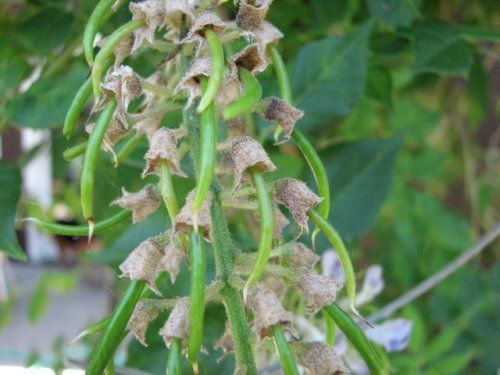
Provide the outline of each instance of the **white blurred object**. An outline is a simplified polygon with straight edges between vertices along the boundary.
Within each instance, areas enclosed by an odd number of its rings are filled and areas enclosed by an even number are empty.
[[[19,366],[4,366],[0,365],[0,374],[5,375],[55,375],[55,373],[52,369],[43,367],[37,368],[26,368]],[[64,369],[61,374],[64,375],[84,375],[84,370],[76,369]]]
[[[393,319],[385,322],[379,325],[374,325],[374,328],[365,330],[367,337],[371,340],[383,346],[386,350],[388,352],[400,351],[406,348],[409,342],[410,336],[412,329],[412,321],[405,319]]]
[[[356,306],[360,306],[367,303],[371,302],[382,291],[384,287],[384,281],[382,276],[383,270],[380,265],[371,265],[366,271],[365,277],[361,291],[356,295],[355,304]]]
[[[345,284],[345,275],[339,258],[336,252],[332,249],[328,249],[322,255],[321,259],[323,274],[336,281],[342,284]]]
[[[37,154],[22,170],[23,180],[23,188],[28,197],[33,199],[45,209],[50,207],[52,200],[52,161],[50,149],[50,132],[46,130],[23,129],[21,132],[21,145],[24,152],[42,143],[47,143]],[[52,237],[41,231],[36,227],[34,223],[26,223],[26,236],[27,252],[31,262],[38,263],[55,260],[58,256],[58,252],[56,244]]]

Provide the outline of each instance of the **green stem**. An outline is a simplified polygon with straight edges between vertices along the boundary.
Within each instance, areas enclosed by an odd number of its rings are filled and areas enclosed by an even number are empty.
[[[257,375],[258,373],[253,354],[252,346],[253,336],[248,322],[240,295],[237,289],[231,285],[230,280],[233,273],[234,253],[233,242],[230,236],[225,217],[219,200],[215,198],[212,207],[212,220],[214,239],[213,247],[216,264],[217,276],[224,284],[221,294],[227,315],[233,337],[234,349],[237,368],[246,370],[246,375]]]
[[[332,303],[331,305],[326,306],[323,308],[326,312],[335,322],[344,333],[347,338],[356,349],[367,365],[371,373],[377,375],[387,374],[387,371],[383,367],[380,359],[364,333],[355,321],[344,311],[336,304]]]
[[[167,368],[167,375],[182,375],[182,362],[181,364],[182,359],[181,355],[182,351],[182,339],[177,337],[173,339],[169,349]]]
[[[162,159],[161,163],[160,190],[171,221],[173,223],[179,211],[179,207],[171,176],[170,168],[167,161],[163,160]]]
[[[115,375],[114,359],[112,358],[108,363],[105,369],[105,375]]]
[[[99,342],[96,349],[91,357],[90,362],[85,374],[88,375],[101,375],[114,354],[123,337],[123,333],[137,303],[145,286],[145,281],[132,280],[124,295],[114,310],[110,321]]]
[[[272,330],[274,338],[275,344],[277,348],[279,354],[282,367],[284,371],[285,375],[300,375],[296,363],[292,353],[285,336],[282,326],[279,323],[272,326]]]
[[[141,141],[142,137],[140,134],[136,133],[127,139],[116,154],[116,160],[118,164],[123,162],[135,149],[139,143]]]
[[[63,152],[63,158],[68,161],[72,160],[85,153],[87,147],[88,141],[86,141],[69,148]]]

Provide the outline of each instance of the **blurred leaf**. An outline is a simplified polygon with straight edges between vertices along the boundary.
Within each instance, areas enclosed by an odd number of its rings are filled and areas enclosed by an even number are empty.
[[[320,153],[321,157],[325,164],[331,185],[332,199],[330,219],[346,241],[350,241],[363,233],[371,225],[388,193],[392,183],[394,164],[398,149],[402,141],[402,137],[398,136],[385,140],[366,140],[349,143],[336,147],[330,148]]]
[[[471,349],[464,351],[451,355],[441,360],[430,367],[426,372],[430,374],[437,374],[442,375],[455,374],[466,367],[469,362],[471,361],[475,354],[476,350]]]
[[[469,43],[461,36],[460,32],[450,25],[444,22],[428,20],[421,24],[415,31],[415,63],[413,68],[415,73],[425,72],[429,72],[441,74],[455,74],[467,72],[472,62],[472,55]]]
[[[74,64],[69,70],[62,75],[50,79],[41,78],[32,85],[28,91],[20,95],[8,104],[6,110],[14,125],[21,127],[38,128],[52,128],[62,124],[65,118],[66,112],[70,105],[74,94],[83,82],[89,71],[82,64]]]
[[[79,274],[76,272],[60,271],[62,272],[49,272],[43,275],[43,282],[47,286],[48,290],[59,293],[69,293],[75,289],[78,283],[79,279]]]
[[[0,301],[0,330],[6,326],[11,321],[13,310],[14,312],[14,304],[15,300],[12,294],[10,292],[3,301]]]
[[[489,97],[488,93],[489,87],[489,82],[487,73],[486,73],[484,65],[478,53],[474,54],[473,62],[470,69],[468,77],[468,91],[470,99],[469,110],[469,116],[472,128],[476,129],[478,125],[485,117],[487,109]]]
[[[38,55],[47,55],[57,47],[63,44],[67,39],[71,31],[74,13],[67,12],[57,8],[47,7],[24,21],[18,28],[16,34],[18,42],[25,48]]]
[[[372,22],[367,22],[355,30],[345,35],[331,37],[309,43],[300,49],[290,71],[291,82],[295,105],[307,114],[297,123],[300,129],[311,130],[332,121],[332,118],[348,114],[364,90],[366,75],[366,57],[368,38],[372,28]]]
[[[451,324],[447,327],[424,346],[422,351],[419,356],[422,357],[423,361],[426,363],[452,349],[455,343],[457,338],[463,331],[463,326],[461,325]]]
[[[7,44],[4,44],[5,40],[0,40],[0,91],[2,94],[2,99],[7,98],[16,91],[18,85],[28,71],[29,67],[25,59],[18,55],[15,50],[9,48]]]
[[[391,106],[392,100],[392,80],[391,76],[389,72],[385,67],[376,65],[371,65],[368,70],[368,75],[366,91],[366,95],[387,105],[387,106]]]
[[[400,26],[409,27],[419,12],[419,8],[421,4],[421,0],[367,0],[369,10],[374,17],[388,24],[396,27]]]
[[[39,320],[47,310],[49,302],[49,297],[47,287],[45,283],[39,282],[37,286],[33,292],[30,300],[28,306],[27,314],[29,319],[31,323],[35,323],[39,321]]]
[[[18,243],[15,228],[15,219],[17,207],[21,192],[21,173],[17,166],[8,166],[0,159],[0,186],[2,187],[0,190],[0,250],[9,256],[19,260],[27,260],[26,254],[25,254]]]

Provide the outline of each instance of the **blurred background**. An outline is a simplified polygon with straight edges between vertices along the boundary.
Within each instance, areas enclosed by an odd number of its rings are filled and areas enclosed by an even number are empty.
[[[267,18],[285,34],[279,46],[289,67],[296,106],[307,113],[298,126],[310,136],[327,167],[332,190],[331,219],[349,245],[360,281],[370,265],[381,264],[385,288],[362,311],[369,316],[452,261],[499,221],[500,143],[500,8],[497,0],[464,1],[456,0],[275,0]],[[68,161],[61,156],[65,150],[87,139],[83,126],[70,141],[61,136],[61,127],[70,101],[88,74],[81,48],[82,31],[96,1],[60,0],[3,0],[0,4],[0,249],[6,253],[0,253],[0,365],[72,370],[86,361],[96,339],[92,337],[67,345],[86,327],[108,314],[127,282],[116,277],[117,267],[138,243],[164,228],[162,211],[133,226],[119,225],[88,243],[86,238],[55,236],[43,232],[22,218],[35,217],[66,223],[82,224],[78,188],[81,157]],[[394,374],[494,374],[500,367],[498,347],[500,340],[500,254],[498,241],[435,288],[394,315],[414,322],[409,343],[405,349],[388,355]],[[96,217],[107,217],[118,211],[108,203],[119,196],[121,187],[134,192],[147,182],[140,179],[147,142],[143,139],[126,161],[113,169],[109,154],[102,153],[97,172]],[[161,338],[150,331],[150,347],[144,348],[130,336],[120,349],[116,362],[122,366],[163,374],[166,354]],[[273,146],[270,124],[260,122],[260,133],[279,171],[272,177],[288,176],[313,181],[294,145]],[[151,50],[128,62],[145,78],[165,56],[162,52]],[[224,329],[221,306],[209,307],[208,340],[218,337]],[[104,36],[131,18],[126,4],[101,29]],[[266,96],[278,93],[270,67],[259,77]],[[175,286],[165,282],[166,295],[186,294],[185,268]],[[237,242],[249,240],[244,220],[231,227]],[[174,180],[180,197],[192,188],[192,181]],[[176,111],[163,120],[165,127],[179,124],[182,115]],[[229,357],[220,363],[217,372],[226,374],[233,361]],[[304,94],[311,85],[323,88],[315,98]],[[231,1],[223,8],[228,18],[234,17],[234,7]],[[327,249],[326,240],[320,236],[317,249],[321,253]],[[92,103],[80,121],[86,123]]]

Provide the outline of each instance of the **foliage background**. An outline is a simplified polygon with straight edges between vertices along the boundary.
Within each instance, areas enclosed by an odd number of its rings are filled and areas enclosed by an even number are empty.
[[[365,309],[367,314],[411,288],[454,258],[498,220],[499,129],[498,124],[500,81],[500,9],[496,0],[467,1],[423,0],[286,0],[273,3],[269,18],[286,36],[279,45],[288,63],[296,105],[307,113],[298,126],[309,134],[327,167],[332,189],[331,219],[351,247],[356,268],[361,274],[368,264],[382,263],[387,288],[375,304]],[[64,200],[79,221],[81,217],[73,164],[62,159],[62,151],[86,137],[82,130],[71,142],[61,137],[61,125],[74,93],[88,74],[80,48],[82,29],[96,1],[44,1],[4,0],[0,6],[0,126],[51,130],[56,202]],[[485,253],[397,315],[414,320],[412,339],[407,351],[389,356],[395,373],[416,374],[493,374],[498,368],[498,342],[500,338],[499,247]],[[43,147],[39,145],[10,165],[0,161],[0,247],[11,256],[23,257],[14,235],[15,200],[20,194],[20,168]],[[115,169],[102,162],[96,178],[98,190],[97,217],[105,217],[116,211],[107,204],[118,195],[121,186],[134,191],[145,183],[137,177],[143,165],[144,142],[126,163]],[[122,226],[102,236],[104,249],[87,257],[115,268],[139,242],[163,229],[163,212],[131,227]],[[271,143],[272,130],[260,123],[262,136],[281,174],[312,180],[295,147],[284,145],[280,151]],[[133,340],[129,349],[128,365],[161,374],[167,354],[159,337],[150,329],[150,345],[146,350]],[[152,72],[163,55],[153,50],[128,63],[144,76]],[[208,313],[210,339],[218,336],[223,330],[221,306],[212,306]],[[101,30],[106,35],[130,18],[124,6]],[[266,96],[278,92],[270,68],[260,77]],[[243,220],[232,227],[238,244],[249,240]],[[187,294],[187,282],[163,286],[168,295]],[[20,93],[20,84],[37,69],[40,76],[27,91]],[[35,205],[28,204],[28,197],[22,197],[18,216],[28,216]],[[175,179],[180,198],[192,187],[192,182]],[[176,125],[179,120],[178,112],[163,120],[166,126]],[[231,368],[231,358],[222,360],[218,372]],[[326,249],[326,241],[320,237],[318,251]],[[229,2],[225,8],[229,16],[235,8]]]

